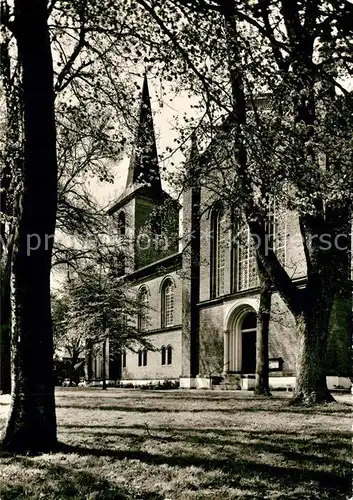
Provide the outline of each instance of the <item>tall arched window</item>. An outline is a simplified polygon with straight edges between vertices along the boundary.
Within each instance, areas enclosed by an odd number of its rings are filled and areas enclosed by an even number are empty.
[[[138,352],[138,366],[146,366],[147,364],[147,349],[140,349]]]
[[[161,364],[164,365],[166,364],[166,347],[164,346],[162,346],[161,351]]]
[[[216,209],[212,212],[211,221],[211,274],[211,297],[217,297],[224,294],[225,270],[225,240],[224,215],[222,209]]]
[[[168,327],[173,326],[174,318],[174,287],[173,283],[171,279],[167,279],[164,283],[162,289],[162,327]]]
[[[118,216],[118,226],[119,234],[121,235],[125,235],[126,231],[126,221],[125,212],[123,211],[121,211]]]
[[[152,225],[152,232],[157,235],[161,235],[162,233],[162,219],[161,215],[157,213],[152,216],[151,227]]]
[[[169,346],[167,346],[167,363],[168,365],[172,364],[172,348],[169,344]]]
[[[285,266],[286,254],[286,211],[282,208],[279,205],[274,199],[270,205],[267,218],[266,225],[266,230],[268,238],[268,242],[267,247],[273,250],[281,264]]]
[[[249,230],[248,224],[244,221],[235,225],[236,232],[233,236],[233,291],[240,291],[259,286],[258,274],[256,262],[256,254],[254,242]],[[286,214],[284,210],[281,210],[272,202],[269,208],[265,226],[267,240],[265,244],[267,251],[273,250],[281,264],[285,266],[286,250]]]
[[[234,291],[239,291],[244,290],[258,286],[258,276],[256,260],[256,253],[250,232],[247,224],[245,223],[237,225],[238,231],[233,240],[234,245],[233,249],[234,255],[234,269],[235,273],[234,280]]]
[[[116,265],[116,269],[117,277],[121,277],[125,275],[126,273],[126,262],[125,255],[121,254],[118,257]]]
[[[256,370],[256,335],[257,321],[255,312],[249,312],[244,318],[241,325],[241,361],[242,359],[241,369],[242,373],[250,374],[254,374]]]
[[[122,367],[125,368],[126,366],[126,350],[123,350],[122,355]]]
[[[139,293],[139,305],[138,324],[138,328],[141,332],[142,331],[146,330],[148,326],[148,318],[149,298],[149,294],[147,289],[144,285],[144,287],[142,287]]]
[[[167,347],[163,346],[162,345],[161,352],[161,364],[164,365],[171,365],[172,363],[172,348],[169,344]]]

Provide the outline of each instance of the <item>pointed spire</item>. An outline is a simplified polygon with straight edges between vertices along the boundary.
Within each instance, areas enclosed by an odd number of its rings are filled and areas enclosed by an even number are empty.
[[[126,187],[134,185],[147,185],[158,192],[162,190],[158,161],[153,122],[150,98],[146,72],[144,78],[143,85],[137,130],[128,172]]]

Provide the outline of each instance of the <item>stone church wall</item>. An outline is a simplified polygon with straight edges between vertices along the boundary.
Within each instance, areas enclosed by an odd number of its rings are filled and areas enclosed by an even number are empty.
[[[174,285],[174,314],[173,321],[174,325],[180,325],[182,322],[181,299],[181,284],[179,276],[176,270],[169,272],[167,269],[164,273],[149,279],[142,279],[135,283],[134,286],[136,293],[143,287],[147,288],[149,295],[149,305],[148,322],[149,320],[148,330],[154,331],[162,328],[161,308],[162,306],[162,287],[163,283],[167,278],[171,278]]]
[[[296,335],[294,319],[281,298],[278,293],[273,293],[272,300],[271,315],[269,341],[269,358],[277,358],[281,357],[283,360],[283,374],[291,374],[296,371],[297,340]],[[272,374],[277,375],[274,371]]]
[[[169,206],[161,209],[159,214],[157,214],[158,204],[144,197],[137,197],[135,203],[135,232],[136,236],[135,245],[135,269],[138,269],[178,252],[178,230],[179,216],[177,208]],[[160,226],[160,232],[156,226]]]
[[[177,329],[171,329],[150,335],[147,337],[158,350],[154,351],[148,351],[147,358],[147,366],[138,366],[138,354],[131,351],[127,351],[126,362],[126,368],[122,369],[122,379],[141,380],[178,379],[181,371],[181,328]],[[161,346],[172,346],[172,365],[161,365]]]
[[[181,284],[177,271],[174,270],[168,273],[166,269],[166,272],[157,276],[142,280],[142,279],[134,286],[136,293],[144,286],[148,289],[149,304],[148,323],[147,331],[152,333],[146,337],[154,345],[157,351],[148,351],[147,358],[147,366],[138,366],[138,354],[131,351],[127,351],[126,362],[126,367],[122,371],[122,378],[125,379],[152,380],[174,378],[179,378],[181,371],[181,293]],[[174,309],[173,322],[174,326],[167,328],[162,328],[162,312],[161,310],[163,281],[168,278],[171,278],[174,284]],[[172,346],[172,365],[161,365],[161,346]]]
[[[225,323],[228,312],[234,308],[235,313],[237,309],[238,297],[234,299],[211,306],[205,306],[200,309],[200,333],[199,337],[200,345],[199,370],[201,376],[207,377],[211,372],[216,375],[221,374],[223,369],[228,370],[224,365],[224,331],[227,326]],[[286,307],[279,295],[275,292],[272,299],[272,307],[269,340],[269,358],[283,358],[283,369],[279,372],[273,372],[272,375],[280,376],[283,375],[290,375],[295,372],[297,343],[296,339],[294,319]],[[252,300],[258,302],[258,296],[252,294]]]
[[[303,248],[302,238],[300,233],[298,215],[294,212],[287,212],[286,217],[286,268],[287,272],[292,279],[298,279],[306,276],[306,266]]]
[[[199,363],[199,372],[201,376],[209,376],[210,372],[217,374],[222,372],[224,363],[223,356],[224,347],[223,330],[223,305],[217,305],[212,307],[208,307],[200,310],[200,323],[199,340],[200,344]]]
[[[135,199],[128,201],[128,202],[114,214],[114,218],[112,219],[111,224],[118,225],[118,219],[120,214],[123,213],[125,216],[125,235],[120,235],[118,243],[119,247],[123,250],[125,257],[125,273],[130,273],[134,271],[135,265],[134,253],[135,241]],[[115,234],[117,233],[118,227],[114,227],[112,233]]]

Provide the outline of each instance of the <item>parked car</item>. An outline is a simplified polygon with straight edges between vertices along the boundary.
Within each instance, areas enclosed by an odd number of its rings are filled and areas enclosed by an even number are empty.
[[[65,378],[62,384],[62,387],[71,387],[69,386],[73,387],[76,386],[76,383],[69,378]]]

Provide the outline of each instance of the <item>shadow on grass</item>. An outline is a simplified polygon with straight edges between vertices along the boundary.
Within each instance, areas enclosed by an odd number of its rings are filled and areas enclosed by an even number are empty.
[[[197,413],[213,413],[218,412],[224,414],[233,414],[238,411],[247,412],[283,413],[298,414],[351,414],[352,406],[347,403],[341,403],[339,407],[335,407],[335,404],[329,407],[322,407],[318,406],[310,407],[296,407],[284,405],[281,407],[272,407],[262,405],[250,407],[240,407],[235,406],[232,408],[215,407],[209,408],[167,408],[163,406],[158,407],[107,405],[96,405],[58,404],[57,408],[92,410],[98,410],[124,412],[143,413],[184,413],[188,412]]]
[[[39,469],[44,471],[44,476],[39,480],[29,482],[30,486],[22,481],[17,484],[12,481],[2,487],[1,494],[1,499],[6,500],[18,500],[32,498],[37,500],[39,498],[55,498],[62,499],[71,498],[75,500],[86,500],[89,498],[94,498],[94,500],[137,500],[163,500],[165,497],[157,493],[151,492],[142,492],[137,497],[135,493],[124,490],[114,485],[107,480],[84,470],[75,470],[71,468],[56,464],[34,461],[29,458],[19,455],[11,456],[9,463],[16,465],[21,465],[29,474],[31,469]]]
[[[261,476],[270,485],[273,480],[280,482],[282,486],[295,484],[316,482],[320,488],[330,489],[342,493],[349,493],[351,486],[351,480],[336,473],[318,470],[308,470],[297,467],[289,466],[285,466],[269,465],[251,460],[244,459],[224,458],[219,459],[215,458],[206,458],[195,455],[176,455],[168,456],[160,454],[152,454],[142,450],[124,451],[111,449],[89,448],[73,445],[61,444],[59,450],[63,453],[73,453],[84,456],[107,457],[113,458],[119,460],[138,460],[147,464],[156,465],[160,465],[165,464],[172,467],[199,467],[207,471],[213,471],[217,469],[227,474],[231,477],[235,475],[248,478]]]
[[[111,388],[106,391],[98,390],[91,392],[85,389],[77,388],[73,388],[67,392],[55,391],[56,398],[76,398],[95,399],[101,396],[107,399],[131,400],[152,399],[175,400],[183,401],[198,400],[211,403],[218,402],[229,402],[230,400],[239,401],[260,401],[258,402],[285,401],[290,402],[293,396],[293,392],[281,391],[273,391],[270,399],[261,395],[254,395],[253,391],[239,391],[189,390],[182,389],[172,390],[137,390]],[[336,399],[337,393],[332,394]],[[349,392],[344,393],[349,396]],[[64,391],[68,390],[65,387]]]
[[[208,445],[214,447],[214,452],[216,453],[228,446],[240,450],[243,454],[248,448],[249,452],[269,453],[273,455],[282,455],[285,459],[300,462],[322,464],[329,466],[349,467],[349,457],[351,446],[349,433],[331,431],[329,436],[323,433],[319,433],[300,435],[296,432],[290,431],[283,433],[276,431],[269,431],[265,433],[261,431],[230,430],[214,428],[194,429],[179,427],[147,427],[143,425],[134,425],[120,428],[116,426],[80,425],[63,425],[64,428],[71,428],[75,430],[74,434],[93,435],[100,438],[114,438],[128,439],[135,443],[147,441],[178,443],[183,442],[195,445]],[[347,460],[335,457],[332,451],[340,449],[346,452]],[[133,432],[134,429],[143,432]],[[103,429],[97,431],[92,429]],[[104,429],[109,429],[108,433]],[[230,453],[229,448],[226,453]],[[114,428],[115,432],[111,432]]]

